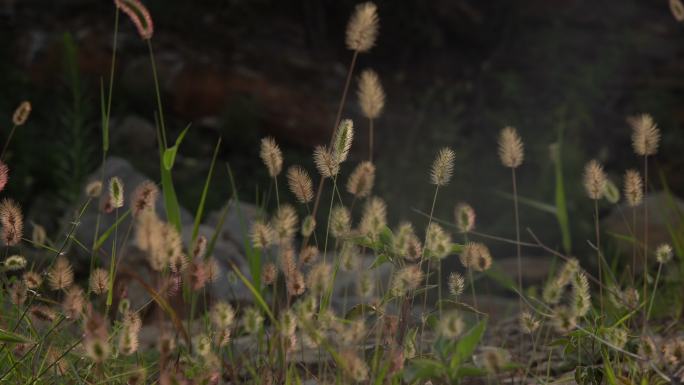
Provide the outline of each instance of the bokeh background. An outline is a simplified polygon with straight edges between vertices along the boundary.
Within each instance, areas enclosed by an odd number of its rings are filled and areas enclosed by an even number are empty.
[[[662,146],[653,166],[652,189],[662,191],[661,173],[676,197],[684,195],[683,155],[684,141],[684,25],[675,21],[665,0],[594,1],[590,0],[436,0],[378,1],[381,28],[377,46],[359,58],[358,69],[373,68],[379,73],[387,94],[386,112],[376,123],[377,194],[387,200],[392,224],[403,218],[421,224],[425,219],[413,210],[429,210],[433,189],[428,183],[428,169],[439,147],[450,146],[458,153],[454,181],[440,193],[435,215],[451,221],[455,203],[466,200],[478,211],[478,230],[511,238],[514,234],[511,200],[501,193],[510,191],[510,172],[498,163],[495,138],[505,124],[517,127],[526,144],[526,160],[518,174],[520,195],[538,202],[554,203],[554,168],[549,149],[562,138],[562,158],[572,236],[577,253],[587,252],[586,239],[592,235],[592,204],[582,195],[581,174],[584,163],[594,157],[605,164],[612,181],[621,186],[624,169],[642,165],[632,152],[626,116],[647,112],[653,115],[663,131]],[[344,46],[344,29],[356,0],[192,0],[146,0],[155,22],[154,46],[161,78],[167,125],[173,137],[189,123],[193,124],[177,158],[174,176],[182,205],[194,212],[217,138],[223,137],[219,166],[209,195],[208,210],[220,208],[230,196],[226,161],[235,173],[243,200],[256,201],[270,181],[258,157],[258,142],[264,136],[273,135],[284,149],[287,164],[300,163],[313,172],[312,147],[328,141],[351,53]],[[6,160],[13,169],[8,193],[21,201],[30,218],[55,232],[74,206],[88,177],[101,163],[100,81],[107,83],[112,49],[114,4],[106,0],[0,0],[0,141],[7,137],[12,111],[21,100],[31,100],[35,109],[28,124],[18,131]],[[112,112],[112,154],[124,158],[155,181],[159,179],[154,119],[155,99],[147,49],[126,17],[121,18]],[[555,248],[561,244],[560,233],[554,215],[525,205],[520,220]],[[367,156],[366,128],[357,105],[354,82],[343,116],[357,120],[357,136],[351,165]],[[509,245],[492,245],[498,255],[514,252]],[[602,216],[612,216],[615,207],[602,202]]]

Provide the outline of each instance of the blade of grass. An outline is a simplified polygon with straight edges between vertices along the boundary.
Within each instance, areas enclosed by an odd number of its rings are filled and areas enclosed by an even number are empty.
[[[221,138],[219,137],[218,141],[217,141],[208,173],[198,207],[196,212],[191,241],[191,244],[194,248],[194,244],[198,235],[199,227],[204,211],[205,204],[207,195],[213,174],[215,164],[219,150],[221,142]]]
[[[96,250],[102,246],[111,235],[114,231],[130,214],[130,208],[121,214],[114,224],[107,229],[98,239],[94,246],[93,245],[93,250]]]

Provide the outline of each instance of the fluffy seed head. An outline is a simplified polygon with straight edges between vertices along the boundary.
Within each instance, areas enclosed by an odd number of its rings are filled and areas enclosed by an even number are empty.
[[[257,220],[252,225],[250,234],[253,246],[258,249],[263,249],[269,247],[273,242],[275,235],[272,227],[267,223]]]
[[[287,174],[288,184],[291,191],[300,203],[305,204],[311,202],[313,198],[313,188],[311,178],[306,170],[299,166],[296,165],[289,168]]]
[[[361,232],[372,239],[375,239],[387,222],[386,215],[386,206],[383,200],[377,197],[371,197],[366,202],[359,227]]]
[[[9,177],[9,167],[5,163],[0,160],[0,191],[3,191],[7,184]]]
[[[632,169],[626,171],[624,179],[624,194],[627,202],[630,207],[635,207],[642,203],[643,197],[643,186],[641,177],[638,171]]]
[[[192,253],[193,258],[201,258],[205,256],[208,241],[206,237],[202,235],[199,235],[196,240],[195,243]]]
[[[278,270],[277,269],[276,265],[273,263],[268,263],[263,266],[262,271],[262,280],[265,285],[270,285],[274,283],[277,277]]]
[[[666,264],[671,260],[673,256],[673,252],[672,247],[668,244],[661,244],[656,250],[656,260],[661,264]]]
[[[461,202],[456,205],[454,212],[456,226],[461,233],[468,233],[474,229],[476,216],[474,209],[468,204],[464,202]]]
[[[296,269],[286,276],[286,285],[289,295],[294,296],[298,296],[303,294],[306,288],[304,277],[299,270]]]
[[[346,188],[348,192],[355,196],[357,198],[363,198],[369,196],[373,187],[375,176],[375,167],[372,162],[364,161],[358,165],[349,177]]]
[[[553,309],[552,316],[552,325],[556,331],[562,334],[566,334],[570,332],[576,328],[577,324],[577,318],[572,310],[565,306],[558,306]]]
[[[533,333],[538,329],[540,325],[540,321],[534,318],[532,314],[526,311],[520,314],[520,325],[523,332],[529,334]]]
[[[443,259],[451,253],[451,237],[439,224],[432,222],[427,229],[425,248],[431,258]]]
[[[85,295],[84,291],[78,286],[74,285],[69,288],[66,293],[64,299],[62,303],[62,308],[64,313],[67,318],[74,319],[80,319],[84,312],[84,307],[86,302]]]
[[[628,122],[632,129],[632,142],[633,148],[636,154],[642,156],[647,156],[656,154],[658,150],[660,135],[660,131],[650,114],[643,114],[638,116],[628,118]]]
[[[331,273],[332,269],[330,265],[326,263],[320,263],[315,265],[314,265],[308,273],[306,282],[307,286],[312,293],[319,294],[327,292],[330,286],[332,278],[332,274]]]
[[[93,181],[89,183],[88,183],[85,189],[85,192],[88,197],[93,198],[98,197],[101,195],[102,191],[102,182],[100,181]]]
[[[437,328],[437,332],[439,335],[448,339],[452,339],[457,337],[462,334],[465,325],[459,313],[455,311],[444,313],[438,322]]]
[[[267,167],[269,175],[272,177],[279,175],[282,169],[283,159],[282,153],[279,147],[275,141],[273,137],[266,137],[261,140],[260,152],[260,156],[265,166]]]
[[[390,290],[393,295],[398,297],[403,295],[412,290],[415,290],[423,281],[424,275],[422,270],[416,265],[410,265],[397,271],[392,278]]]
[[[357,94],[359,99],[359,103],[364,116],[370,119],[375,119],[380,116],[384,107],[385,99],[385,94],[377,74],[376,72],[370,69],[366,69],[360,74],[359,83]]]
[[[301,228],[301,232],[303,236],[307,237],[311,236],[311,235],[315,229],[316,225],[316,222],[313,216],[309,215],[303,219]]]
[[[680,22],[684,21],[684,4],[682,4],[681,0],[669,0],[669,3],[670,9],[674,18],[679,22]]]
[[[335,176],[339,173],[339,162],[335,156],[327,147],[323,146],[316,146],[313,156],[315,165],[321,176],[325,178],[331,178]]]
[[[584,272],[578,271],[573,278],[572,283],[572,297],[571,310],[576,318],[580,318],[586,315],[589,311],[591,307],[591,300],[588,280]]]
[[[511,127],[506,127],[501,130],[499,138],[498,147],[499,156],[502,163],[505,167],[516,168],[520,166],[524,159],[524,145],[515,128]]]
[[[9,271],[14,271],[21,270],[25,268],[27,264],[26,258],[20,255],[12,255],[5,260],[3,264],[5,269]]]
[[[2,230],[1,237],[6,246],[12,246],[16,245],[20,242],[23,235],[23,217],[20,206],[11,199],[5,197],[0,204],[0,223],[2,226]]]
[[[48,282],[52,290],[62,290],[68,288],[72,284],[74,279],[74,275],[72,267],[68,261],[64,256],[59,256],[52,267],[48,273]]]
[[[220,329],[225,329],[230,328],[235,318],[235,313],[232,306],[228,303],[224,301],[218,301],[213,307],[211,311],[211,319],[215,326]]]
[[[112,208],[119,208],[123,207],[124,203],[124,198],[123,183],[119,177],[112,177],[109,182],[109,202]]]
[[[605,189],[607,178],[602,165],[595,160],[592,160],[585,165],[583,180],[584,178],[584,186],[587,194],[590,199],[597,200],[601,198]]]
[[[350,119],[342,119],[340,122],[335,134],[333,145],[333,154],[338,164],[344,162],[347,158],[353,141],[354,131],[353,121]]]
[[[455,153],[450,148],[446,147],[440,150],[431,167],[431,183],[438,186],[444,186],[448,184],[452,176],[455,157]]]
[[[366,2],[356,6],[355,10],[348,23],[346,31],[346,44],[348,49],[360,52],[366,52],[374,46],[377,38],[379,26],[379,19],[377,13],[377,8],[375,4],[371,2]]]
[[[304,247],[300,254],[300,258],[299,260],[302,265],[309,265],[313,263],[317,260],[319,255],[319,251],[317,247],[313,245],[308,246]]]
[[[154,210],[155,203],[160,191],[154,182],[147,180],[138,185],[132,194],[131,205],[131,209],[133,216],[137,216],[144,211]]]
[[[478,366],[484,368],[489,373],[496,374],[502,372],[506,364],[510,363],[510,354],[507,350],[496,347],[489,346],[481,348],[481,352],[475,356],[475,361]]]
[[[459,296],[463,293],[465,285],[465,281],[462,275],[456,272],[451,272],[448,278],[448,285],[449,293],[455,298]]]
[[[492,259],[490,252],[486,245],[476,242],[467,242],[465,245],[463,250],[460,255],[460,260],[464,267],[472,269],[481,272],[487,270],[491,267]]]
[[[19,306],[24,304],[27,298],[27,291],[28,287],[23,280],[13,281],[9,288],[9,295],[12,305]]]
[[[330,232],[332,236],[336,238],[340,238],[346,236],[350,232],[351,228],[351,215],[348,209],[343,206],[337,205],[333,207],[331,214]]]
[[[27,288],[35,290],[36,289],[42,284],[42,277],[38,273],[31,271],[29,271],[23,274],[23,281],[24,281],[27,287]]]
[[[297,229],[299,220],[295,210],[292,206],[285,204],[278,209],[275,215],[271,220],[271,225],[275,232],[276,238],[282,243],[288,242],[292,240],[297,232]]]
[[[114,0],[114,2],[118,8],[122,10],[131,20],[134,24],[137,30],[139,35],[143,40],[147,40],[151,39],[154,31],[154,27],[152,19],[148,10],[139,0]]]
[[[401,222],[398,228],[395,233],[393,240],[393,248],[396,253],[404,257],[408,256],[410,252],[410,248],[413,240],[420,242],[419,241],[414,231],[414,229],[411,223],[405,221]]]
[[[263,324],[264,318],[261,312],[254,307],[248,307],[245,311],[242,318],[242,323],[245,330],[248,334],[255,334],[260,331]]]
[[[38,305],[34,305],[29,309],[29,313],[34,320],[46,322],[52,322],[56,319],[56,315],[55,311],[50,308],[46,306]]]
[[[90,290],[97,295],[103,294],[107,292],[109,287],[109,278],[108,273],[105,269],[99,268],[95,268],[91,273],[89,281],[90,286]]]
[[[14,125],[19,126],[24,125],[28,118],[31,112],[32,108],[30,101],[24,101],[14,110],[12,121]]]
[[[368,368],[365,362],[357,355],[351,351],[345,351],[340,354],[341,360],[345,374],[351,379],[356,382],[362,382],[368,380]]]
[[[36,245],[44,245],[47,237],[46,231],[44,227],[40,225],[36,224],[33,224],[32,238],[32,242]]]

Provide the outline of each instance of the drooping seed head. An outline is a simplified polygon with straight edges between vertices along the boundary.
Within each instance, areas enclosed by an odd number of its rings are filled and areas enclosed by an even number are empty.
[[[139,35],[143,40],[147,40],[151,39],[154,31],[154,25],[150,14],[147,8],[138,0],[114,0],[114,2],[118,8],[122,10],[131,20],[134,24],[137,30]]]
[[[515,128],[511,127],[506,127],[501,130],[499,137],[498,146],[499,157],[502,163],[505,167],[516,168],[522,164],[524,159],[524,145]]]
[[[636,154],[642,156],[649,156],[657,153],[660,139],[660,131],[650,114],[642,114],[642,115],[631,117],[627,120],[632,129],[632,142],[633,148]]]
[[[431,183],[438,186],[444,186],[448,184],[452,176],[454,164],[455,156],[454,152],[450,148],[446,147],[440,150],[431,167]]]
[[[627,170],[625,174],[624,181],[624,194],[627,202],[630,207],[635,207],[641,204],[643,197],[643,186],[641,177],[638,171],[634,170]]]
[[[372,162],[365,161],[360,163],[350,175],[346,187],[348,192],[352,194],[356,198],[363,198],[369,196],[373,188],[375,176],[375,167]]]
[[[15,126],[21,126],[25,124],[29,117],[32,109],[32,104],[28,101],[22,101],[19,105],[14,111],[12,121]]]
[[[597,200],[601,198],[605,189],[606,182],[607,178],[602,165],[595,160],[591,160],[585,167],[583,177],[585,190],[589,198],[593,200]]]
[[[377,38],[379,26],[379,19],[377,13],[377,8],[375,4],[371,2],[368,2],[357,5],[347,25],[346,32],[346,44],[348,49],[359,52],[366,52],[374,46]]]
[[[385,102],[385,94],[377,74],[376,72],[370,69],[366,69],[361,74],[359,78],[359,84],[357,93],[361,109],[365,117],[369,119],[375,119],[380,116],[383,110]]]
[[[264,164],[268,170],[268,172],[271,177],[275,177],[280,174],[282,169],[283,159],[282,153],[279,147],[274,138],[270,137],[266,137],[261,140],[260,152],[260,156]]]
[[[288,169],[287,176],[288,183],[290,190],[295,196],[298,201],[303,204],[311,202],[313,198],[313,188],[311,179],[307,171],[299,166],[295,165]]]

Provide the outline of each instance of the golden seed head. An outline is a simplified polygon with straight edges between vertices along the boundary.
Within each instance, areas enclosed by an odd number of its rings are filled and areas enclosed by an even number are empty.
[[[359,227],[362,234],[374,239],[376,238],[387,222],[386,215],[386,204],[381,198],[375,197],[370,197],[366,202]]]
[[[297,232],[299,219],[294,208],[287,204],[283,204],[277,211],[271,220],[271,225],[275,232],[276,238],[281,244],[292,240]]]
[[[410,265],[397,271],[392,278],[390,290],[391,294],[398,297],[406,294],[410,291],[414,290],[420,286],[423,281],[424,275],[422,270],[416,265]]]
[[[270,137],[266,137],[261,140],[260,152],[260,156],[264,164],[267,168],[268,172],[271,177],[275,177],[281,173],[283,162],[283,158],[282,153],[279,147],[274,138]]]
[[[506,127],[501,130],[499,138],[498,147],[499,156],[502,163],[505,167],[516,168],[522,164],[524,159],[524,145],[515,128],[511,127]]]
[[[449,293],[455,298],[459,296],[463,293],[465,286],[465,281],[462,275],[456,272],[451,272],[448,278],[448,285]]]
[[[68,288],[73,283],[74,277],[72,266],[64,256],[59,256],[52,267],[48,273],[48,280],[51,290],[62,290]]]
[[[109,182],[109,202],[112,208],[119,208],[123,207],[124,203],[124,194],[123,187],[124,189],[123,183],[119,177],[112,177]]]
[[[137,30],[139,35],[143,40],[147,40],[151,39],[154,31],[154,25],[150,14],[147,8],[138,0],[114,0],[114,2],[118,8],[128,15],[128,16],[134,24]]]
[[[385,101],[385,94],[377,74],[376,72],[370,69],[366,69],[360,74],[359,83],[357,94],[359,99],[359,103],[364,116],[370,119],[375,119],[380,116],[383,110]]]
[[[558,306],[553,309],[552,316],[552,325],[556,331],[562,334],[566,334],[570,332],[576,328],[577,324],[577,319],[574,313],[568,307],[564,306]]]
[[[26,258],[20,255],[13,255],[8,257],[3,263],[5,270],[12,271],[16,271],[21,270],[25,268],[27,264]]]
[[[627,170],[625,174],[624,181],[624,194],[626,198],[627,202],[630,207],[635,207],[641,204],[643,197],[643,186],[641,177],[638,171],[634,170]]]
[[[316,167],[321,176],[325,178],[331,178],[335,176],[339,173],[339,169],[340,165],[339,162],[332,152],[325,146],[316,146],[313,156]]]
[[[452,176],[455,157],[455,153],[450,148],[446,147],[440,150],[432,165],[431,172],[431,183],[438,186],[444,186],[448,184]]]
[[[576,318],[580,318],[586,315],[591,308],[591,300],[588,280],[584,272],[578,271],[574,276],[572,280],[572,297],[571,310]]]
[[[193,258],[201,258],[205,256],[206,251],[208,242],[207,238],[203,235],[199,235],[195,241],[195,245],[192,252]]]
[[[255,334],[261,330],[263,324],[264,318],[260,311],[256,308],[250,305],[244,312],[242,319],[242,323],[245,330],[248,334]]]
[[[393,239],[393,247],[395,252],[403,257],[407,257],[409,254],[409,250],[413,240],[419,241],[415,233],[413,226],[410,222],[404,221],[399,224],[397,231],[396,229],[395,235]]]
[[[2,230],[1,237],[6,246],[12,246],[16,245],[21,241],[23,234],[23,217],[20,206],[11,199],[5,198],[0,203],[0,223],[2,226]]]
[[[80,319],[84,312],[84,307],[86,302],[85,295],[84,291],[78,286],[74,285],[69,288],[66,293],[64,299],[62,303],[62,308],[64,313],[67,318],[74,319]]]
[[[33,224],[32,238],[32,242],[36,245],[44,245],[47,238],[46,229],[42,226],[37,224]]]
[[[309,265],[313,263],[318,259],[319,253],[318,248],[314,245],[310,245],[305,247],[304,247],[300,253],[299,261],[301,265]]]
[[[267,223],[257,220],[252,225],[250,234],[252,242],[253,247],[259,249],[263,249],[269,247],[273,242],[275,238],[275,234],[273,228]]]
[[[350,119],[342,119],[335,133],[335,138],[333,144],[333,154],[338,164],[344,162],[347,158],[353,141],[354,131],[353,121]]]
[[[660,244],[656,250],[656,260],[661,264],[666,264],[672,259],[673,255],[673,251],[672,247],[668,244]]]
[[[304,277],[300,271],[296,269],[286,276],[286,285],[288,293],[292,296],[298,296],[304,293],[306,286],[305,282]]]
[[[332,282],[332,269],[330,265],[326,263],[319,263],[311,267],[311,268],[307,276],[307,286],[311,292],[317,294],[321,294],[327,292]]]
[[[481,347],[481,352],[475,356],[476,365],[485,369],[489,373],[497,374],[503,371],[505,366],[510,362],[510,354],[506,349],[491,346]]]
[[[348,49],[359,52],[366,52],[374,46],[377,38],[379,26],[379,19],[377,13],[377,8],[375,4],[371,2],[366,2],[356,6],[355,10],[348,23],[346,31],[346,44]]]
[[[585,189],[587,194],[590,199],[597,200],[602,197],[605,189],[607,178],[602,165],[595,160],[591,160],[585,167],[583,176]]]
[[[132,194],[131,205],[131,209],[133,216],[138,216],[141,212],[146,211],[154,210],[156,201],[159,194],[159,190],[157,186],[154,182],[147,180],[138,185]]]
[[[660,135],[660,131],[650,114],[643,114],[642,115],[631,117],[626,120],[632,128],[632,142],[633,148],[636,154],[642,156],[647,156],[656,154],[658,150]]]
[[[468,204],[463,202],[457,204],[454,211],[455,221],[458,230],[462,233],[468,233],[474,229],[476,216],[474,209]]]
[[[3,191],[7,184],[9,179],[9,169],[8,165],[0,160],[0,191]]]
[[[460,255],[460,260],[464,267],[472,269],[480,272],[488,270],[491,266],[492,262],[492,258],[489,250],[486,245],[478,242],[467,242],[465,245],[463,250]]]
[[[347,184],[347,191],[357,198],[363,198],[369,196],[373,187],[375,176],[375,167],[372,162],[365,161],[358,164],[358,165],[349,177]]]
[[[307,237],[311,236],[316,227],[316,222],[313,216],[309,215],[303,219],[301,228],[301,232],[303,236]]]
[[[346,236],[350,232],[351,228],[351,215],[349,211],[346,207],[340,205],[336,205],[333,209],[331,213],[330,224],[330,231],[332,236],[336,238],[340,238]]]
[[[350,350],[346,350],[340,354],[341,362],[346,376],[356,382],[365,382],[368,378],[368,373],[369,369],[364,360],[360,358],[357,354]]]
[[[219,329],[226,329],[232,326],[232,324],[235,318],[235,313],[232,306],[228,302],[220,301],[215,303],[211,311],[211,319],[215,326]]]
[[[523,332],[527,334],[531,334],[535,332],[539,328],[540,324],[541,324],[539,320],[535,319],[533,315],[526,311],[520,314],[520,325]]]
[[[30,115],[32,108],[32,104],[28,101],[24,101],[14,110],[12,121],[14,125],[19,126],[24,125]]]
[[[95,268],[91,273],[89,281],[90,286],[90,290],[97,295],[103,294],[107,292],[109,288],[109,276],[108,272],[104,269],[100,268]]]
[[[462,334],[465,325],[459,313],[455,311],[449,311],[451,312],[444,313],[438,322],[437,327],[437,331],[439,335],[448,339],[452,339],[456,338]]]
[[[298,165],[296,165],[289,168],[287,174],[288,185],[291,191],[299,202],[303,204],[310,203],[313,199],[313,188],[311,179],[307,171]]]
[[[438,224],[432,221],[426,231],[426,239],[425,248],[428,253],[429,257],[440,259],[443,259],[451,253],[451,235]]]
[[[676,21],[680,22],[684,21],[684,5],[681,0],[669,0],[669,4],[672,14]]]

